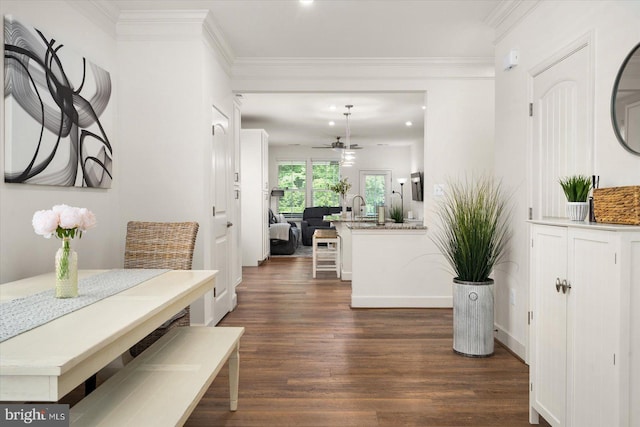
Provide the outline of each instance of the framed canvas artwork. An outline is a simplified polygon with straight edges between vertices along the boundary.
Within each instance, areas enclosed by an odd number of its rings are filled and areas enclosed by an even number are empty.
[[[5,108],[5,182],[31,184],[103,188],[111,188],[113,148],[102,122],[103,114],[107,111],[111,97],[111,77],[107,71],[77,54],[59,41],[37,29],[24,24],[10,16],[4,17]]]

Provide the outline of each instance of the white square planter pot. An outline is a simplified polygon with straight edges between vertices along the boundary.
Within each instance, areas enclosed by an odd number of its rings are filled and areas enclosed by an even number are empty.
[[[493,290],[494,282],[491,278],[485,282],[465,282],[454,278],[453,283],[453,350],[458,354],[469,357],[487,357],[494,354],[494,295]]]

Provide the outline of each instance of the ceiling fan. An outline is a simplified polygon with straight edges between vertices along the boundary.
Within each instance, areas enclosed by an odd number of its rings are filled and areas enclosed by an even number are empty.
[[[357,145],[359,144],[352,144],[349,146],[340,140],[342,138],[338,136],[335,141],[330,144],[326,144],[322,146],[313,146],[312,148],[336,149],[361,149],[364,148]]]

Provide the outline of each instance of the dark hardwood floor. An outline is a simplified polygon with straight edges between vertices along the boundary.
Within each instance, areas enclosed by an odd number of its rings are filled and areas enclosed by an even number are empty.
[[[350,282],[341,282],[330,273],[319,273],[317,280],[311,278],[311,258],[275,258],[258,267],[243,268],[243,282],[238,288],[238,307],[226,316],[219,326],[243,326],[247,329],[241,341],[239,402],[237,412],[229,412],[228,369],[224,367],[187,422],[186,426],[297,426],[528,426],[528,367],[498,344],[492,358],[475,359],[458,356],[452,352],[452,309],[350,309]]]

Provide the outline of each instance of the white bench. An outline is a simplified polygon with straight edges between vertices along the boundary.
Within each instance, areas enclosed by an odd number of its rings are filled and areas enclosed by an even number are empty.
[[[183,425],[227,360],[229,360],[230,410],[234,412],[237,408],[239,372],[239,341],[245,329],[241,327],[175,327],[70,410],[71,426],[174,426]]]

